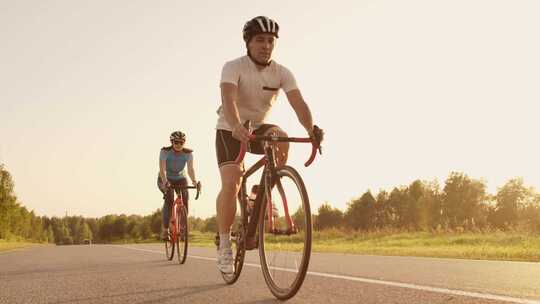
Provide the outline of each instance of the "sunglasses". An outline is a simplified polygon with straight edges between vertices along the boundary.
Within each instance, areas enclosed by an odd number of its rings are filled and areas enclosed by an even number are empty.
[[[173,141],[173,144],[183,144],[186,142],[184,141]]]

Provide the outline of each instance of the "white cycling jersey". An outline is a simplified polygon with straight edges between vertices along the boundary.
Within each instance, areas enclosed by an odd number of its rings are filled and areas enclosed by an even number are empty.
[[[263,124],[276,100],[280,88],[286,93],[297,88],[296,80],[291,72],[283,66],[273,61],[266,67],[260,70],[254,62],[246,55],[226,63],[222,70],[221,83],[230,83],[238,86],[237,101],[237,106],[241,121],[251,120],[253,128],[256,128]],[[232,131],[232,126],[229,125],[224,116],[222,105],[217,109],[218,118],[216,129],[221,129]]]

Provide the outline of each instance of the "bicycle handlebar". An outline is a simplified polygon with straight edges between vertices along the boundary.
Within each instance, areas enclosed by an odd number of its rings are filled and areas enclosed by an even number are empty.
[[[198,182],[197,182],[196,186],[190,186],[172,185],[168,185],[167,188],[170,189],[197,189],[197,193],[195,199],[196,200],[199,198],[201,190],[201,185],[200,181]]]
[[[307,167],[313,162],[316,155],[317,149],[321,155],[322,151],[321,143],[323,135],[322,129],[315,125],[313,130],[316,138],[306,137],[308,138],[290,137],[268,136],[263,136],[251,134],[249,141],[258,141],[281,142],[312,143],[312,150],[311,154],[309,158],[305,163],[305,167]],[[241,144],[240,151],[235,161],[236,164],[240,164],[243,160],[245,156],[247,149],[247,142],[242,142]],[[250,122],[249,120],[243,124],[249,131],[250,127]]]

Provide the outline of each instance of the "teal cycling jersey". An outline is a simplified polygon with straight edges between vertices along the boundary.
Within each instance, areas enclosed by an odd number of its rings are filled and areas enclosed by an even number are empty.
[[[181,153],[171,148],[162,148],[159,155],[160,162],[165,160],[166,166],[166,171],[167,179],[176,181],[182,179],[186,178],[185,169],[187,164],[193,157],[191,151],[185,148]]]

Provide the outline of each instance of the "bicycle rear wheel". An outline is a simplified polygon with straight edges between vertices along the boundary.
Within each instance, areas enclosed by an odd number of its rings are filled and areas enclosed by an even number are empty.
[[[245,240],[246,230],[242,222],[242,218],[240,218],[240,222],[235,230],[234,229],[231,235],[232,237],[231,243],[232,243],[233,256],[234,262],[233,261],[234,272],[229,274],[221,273],[221,275],[226,283],[230,285],[235,283],[238,279],[244,265],[244,259],[246,256],[246,251]]]
[[[309,200],[305,186],[298,172],[292,167],[286,166],[277,170],[277,178],[273,188],[265,187],[266,193],[261,211],[264,215],[259,223],[259,253],[262,271],[266,282],[272,294],[279,299],[289,299],[295,295],[303,283],[308,269],[311,252],[312,230],[312,221]],[[273,228],[269,223],[269,208],[273,210],[271,216],[273,223]],[[274,202],[269,206],[268,202],[269,199]]]
[[[188,243],[188,223],[187,212],[186,208],[182,205],[178,210],[177,217],[177,239],[176,243],[177,253],[178,262],[181,264],[185,263],[187,257]]]

